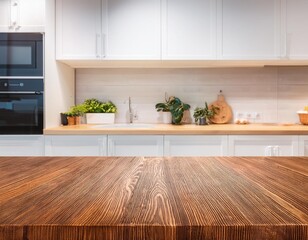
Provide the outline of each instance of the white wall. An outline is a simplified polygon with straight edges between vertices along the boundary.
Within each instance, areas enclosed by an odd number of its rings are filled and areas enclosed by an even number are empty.
[[[74,69],[71,68],[61,63],[56,62],[55,57],[55,1],[46,1],[46,15],[45,38],[45,90],[44,94],[45,118],[44,124],[45,128],[52,127],[60,125],[60,112],[68,111],[68,108],[74,104],[75,96],[75,92],[74,79],[75,81]]]
[[[301,109],[308,104],[308,68],[300,67],[286,67],[282,68],[274,67],[268,67],[264,68],[236,68],[214,69],[77,69],[76,74],[76,103],[82,103],[84,99],[94,97],[103,100],[111,100],[117,105],[119,110],[116,118],[116,122],[128,122],[128,97],[131,96],[134,110],[137,112],[138,118],[135,122],[159,122],[159,116],[154,107],[157,102],[164,101],[164,95],[166,91],[170,95],[175,95],[185,102],[192,106],[191,115],[195,106],[203,106],[205,100],[209,103],[216,100],[217,94],[222,90],[234,113],[239,111],[244,112],[257,112],[261,113],[261,118],[257,122],[298,122],[298,117],[296,111]]]

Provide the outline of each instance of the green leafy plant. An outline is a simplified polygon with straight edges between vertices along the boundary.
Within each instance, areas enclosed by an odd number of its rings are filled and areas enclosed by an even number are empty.
[[[219,108],[214,106],[213,105],[210,109],[208,106],[207,102],[205,102],[205,107],[201,108],[202,107],[196,107],[194,111],[193,117],[194,117],[196,124],[201,119],[205,119],[206,122],[209,122],[211,118],[217,114],[219,110]]]
[[[72,106],[69,110],[69,111],[64,114],[67,116],[72,117],[76,116],[80,116],[84,115],[84,114],[86,111],[86,109],[84,105],[83,104],[79,104],[79,105]]]
[[[166,100],[165,98],[165,102],[161,103],[157,103],[155,106],[156,110],[159,111],[166,112],[170,112],[170,103],[167,98]]]
[[[117,107],[111,101],[103,102],[98,100],[98,99],[93,98],[91,99],[86,99],[83,104],[85,108],[85,113],[114,113],[117,111]]]
[[[172,123],[175,124],[180,124],[184,114],[184,110],[185,111],[190,109],[190,105],[182,102],[180,99],[174,96],[170,96],[168,100],[166,99],[167,100],[163,103],[157,103],[155,106],[156,110],[158,111],[162,111],[166,112],[170,111],[172,116]]]

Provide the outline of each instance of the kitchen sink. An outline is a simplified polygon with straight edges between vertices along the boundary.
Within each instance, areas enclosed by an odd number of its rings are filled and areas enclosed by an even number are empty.
[[[106,128],[110,129],[115,128],[152,128],[156,125],[154,124],[140,124],[142,123],[136,124],[138,123],[134,124],[135,123],[129,124],[124,123],[122,124],[118,124],[102,125],[95,125],[91,128],[105,129]]]

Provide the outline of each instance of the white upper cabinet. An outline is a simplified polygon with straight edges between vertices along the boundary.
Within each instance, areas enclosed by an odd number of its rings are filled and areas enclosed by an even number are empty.
[[[281,5],[280,0],[218,0],[218,39],[219,53],[218,58],[223,59],[276,59],[281,57],[281,33],[280,29],[281,17]]]
[[[0,31],[3,32],[9,31],[13,29],[11,21],[11,14],[10,9],[11,11],[11,4],[10,6],[11,1],[9,0],[1,0],[0,3]]]
[[[56,0],[56,7],[57,59],[68,60],[160,60],[267,60],[292,59],[308,59],[308,0],[148,0]],[[42,11],[38,11],[43,5],[42,0],[0,0],[0,30],[7,32],[9,28],[13,31],[27,29],[24,25],[33,27],[35,23],[41,26]],[[31,11],[36,12],[29,18]],[[25,7],[33,4],[33,8]]]
[[[216,59],[216,0],[163,0],[164,5],[162,15],[163,22],[162,23],[162,59],[192,59],[194,60],[211,59]]]
[[[19,19],[20,31],[25,31],[29,32],[32,31],[37,32],[44,31],[45,21],[45,0],[19,0]]]
[[[44,32],[45,20],[45,0],[0,0],[0,32]]]
[[[101,19],[101,13],[102,9],[101,4],[101,0],[56,0],[56,17],[57,59],[83,59],[87,60],[100,59],[103,53],[102,48]]]
[[[160,45],[160,26],[161,28],[160,13],[161,7],[160,0],[103,0],[103,9],[107,9],[103,15],[103,32],[106,33],[106,59],[139,59],[143,60],[154,59],[160,59]]]
[[[287,0],[286,13],[286,32],[285,53],[285,57],[292,59],[308,59],[308,0]]]

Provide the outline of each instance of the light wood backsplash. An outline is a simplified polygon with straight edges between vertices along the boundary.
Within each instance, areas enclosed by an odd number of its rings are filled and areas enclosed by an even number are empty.
[[[226,98],[227,102],[231,105],[234,115],[238,112],[258,112],[262,116],[255,122],[298,122],[298,117],[296,112],[308,104],[308,67],[266,67],[264,68],[235,68],[213,69],[77,69],[76,74],[76,103],[81,103],[84,99],[94,97],[103,100],[112,100],[118,107],[118,112],[116,116],[116,122],[128,122],[128,97],[131,96],[133,109],[138,117],[134,122],[151,122],[155,123],[160,121],[159,115],[156,111],[154,106],[158,102],[164,101],[165,91],[169,95],[175,95],[185,102],[191,105],[191,116],[196,106],[203,106],[205,100],[209,103],[215,100],[220,89],[222,90]]]

